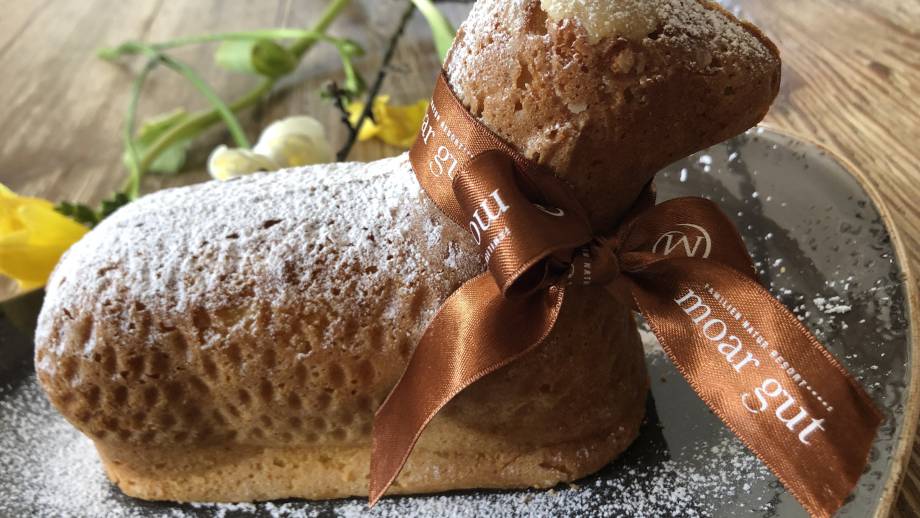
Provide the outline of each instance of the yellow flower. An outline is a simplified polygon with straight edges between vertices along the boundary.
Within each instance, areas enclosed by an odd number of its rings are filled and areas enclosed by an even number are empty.
[[[55,211],[51,202],[42,199],[19,196],[0,183],[0,274],[10,277],[18,282],[23,292],[43,286],[63,253],[86,233],[88,229]]]
[[[390,96],[383,95],[375,98],[372,111],[374,116],[374,121],[366,120],[360,129],[357,138],[362,141],[377,138],[391,145],[404,148],[411,147],[417,135],[428,106],[428,100],[421,100],[414,104],[403,106],[390,105]],[[352,102],[348,107],[351,123],[356,125],[366,104],[359,102]]]

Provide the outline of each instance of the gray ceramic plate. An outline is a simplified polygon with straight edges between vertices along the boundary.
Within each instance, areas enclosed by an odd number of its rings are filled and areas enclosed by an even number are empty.
[[[646,332],[647,358],[653,381],[648,420],[638,441],[621,458],[594,477],[550,491],[467,492],[432,496],[388,498],[370,513],[360,499],[315,503],[292,501],[240,506],[178,505],[142,502],[125,497],[107,483],[89,441],[72,429],[48,405],[37,387],[31,366],[30,320],[41,299],[38,294],[7,305],[0,323],[0,516],[362,516],[588,516],[806,516],[803,510],[750,453],[719,422],[695,396]],[[839,359],[859,377],[888,417],[871,451],[871,464],[840,516],[861,517],[877,514],[885,488],[893,484],[904,423],[904,414],[911,383],[911,340],[908,299],[892,242],[878,210],[853,176],[821,149],[761,127],[673,165],[658,176],[661,198],[699,194],[717,201],[738,225],[769,289],[798,314]]]

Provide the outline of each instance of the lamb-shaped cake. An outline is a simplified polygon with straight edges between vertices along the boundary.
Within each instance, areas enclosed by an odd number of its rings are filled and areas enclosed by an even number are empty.
[[[250,501],[289,498],[323,499],[367,494],[373,414],[401,375],[417,341],[442,302],[465,281],[484,270],[472,238],[443,215],[420,188],[405,155],[369,163],[329,164],[157,192],[118,211],[67,252],[50,280],[37,331],[35,361],[40,381],[55,407],[95,443],[110,478],[128,495],[148,499],[183,501]],[[598,230],[613,228],[660,167],[740,132],[760,121],[778,90],[780,62],[776,49],[756,28],[741,22],[713,3],[694,0],[479,0],[459,32],[445,67],[449,83],[472,114],[528,157],[549,167],[570,184]],[[588,475],[606,465],[633,441],[643,420],[648,383],[643,353],[631,311],[600,287],[572,289],[552,335],[531,355],[472,386],[446,407],[427,429],[391,491],[413,493],[470,488],[548,487]]]

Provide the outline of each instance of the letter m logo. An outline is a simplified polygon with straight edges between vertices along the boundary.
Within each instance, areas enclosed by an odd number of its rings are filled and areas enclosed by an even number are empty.
[[[652,252],[660,255],[669,256],[675,254],[690,257],[708,258],[711,252],[712,245],[710,236],[706,229],[700,226],[691,224],[677,224],[683,230],[672,230],[661,235],[652,248]]]

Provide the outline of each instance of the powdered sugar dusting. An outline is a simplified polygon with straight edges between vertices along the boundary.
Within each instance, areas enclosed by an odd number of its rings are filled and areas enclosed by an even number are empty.
[[[202,516],[225,518],[238,516],[311,517],[324,516],[398,518],[441,516],[473,517],[484,516],[547,516],[554,515],[657,516],[670,515],[687,517],[712,515],[716,510],[710,502],[717,502],[771,478],[756,458],[726,432],[715,445],[703,450],[671,453],[675,458],[647,465],[629,459],[579,483],[546,491],[510,491],[393,498],[386,499],[371,511],[361,499],[316,503],[296,502],[173,505],[140,502],[123,496],[106,479],[92,443],[68,424],[50,408],[33,378],[0,402],[0,447],[4,453],[0,467],[0,481],[19,480],[16,484],[0,484],[0,515],[9,516],[20,514],[22,509],[32,509],[35,517],[85,516],[114,518],[153,515],[180,518]]]
[[[596,43],[602,39],[622,37],[641,42],[644,46],[667,45],[689,48],[702,56],[746,57],[745,62],[753,65],[772,66],[773,58],[771,51],[758,37],[732,17],[697,0],[623,0],[613,1],[579,0],[571,1],[541,0],[542,7],[556,23],[563,24],[572,21],[585,29],[589,42]],[[533,0],[510,0],[506,2],[479,2],[474,6],[454,47],[455,56],[449,60],[447,69],[452,84],[465,84],[476,79],[477,70],[464,66],[468,60],[462,53],[479,51],[480,47],[475,40],[485,34],[489,34],[489,45],[499,46],[510,45],[517,38],[545,38],[550,49],[548,35],[531,34],[526,27],[527,17],[522,14]],[[654,40],[648,37],[654,33]]]
[[[852,306],[843,302],[840,296],[833,296],[829,298],[817,297],[813,301],[820,311],[826,314],[845,314],[852,310]]]
[[[13,392],[10,396],[0,399],[0,486],[0,516],[22,516],[21,508],[32,508],[41,516],[90,516],[125,517],[134,515],[131,509],[111,500],[113,491],[102,472],[102,467],[91,441],[76,430],[53,411],[33,378],[16,389],[0,390],[0,394]],[[25,483],[9,484],[15,480],[21,480]]]
[[[366,309],[358,328],[371,324],[376,307],[386,319],[406,316],[410,303],[396,292],[382,300],[373,289],[390,279],[410,287],[423,275],[433,294],[449,294],[458,283],[479,273],[482,268],[472,242],[458,226],[451,224],[422,192],[405,155],[370,163],[329,164],[246,177],[228,182],[213,182],[155,193],[123,208],[86,236],[65,255],[49,281],[47,295],[36,334],[36,344],[55,344],[50,338],[56,317],[75,308],[106,314],[103,305],[125,300],[140,300],[151,314],[175,316],[188,315],[197,307],[210,313],[248,299],[271,301],[280,306],[310,308],[347,286],[350,303]],[[325,308],[314,308],[333,319],[326,328],[330,334],[346,324],[334,320],[339,316]],[[83,356],[90,355],[97,346],[93,333],[83,345]],[[201,348],[220,345],[221,335],[210,334]],[[329,336],[321,346],[342,346],[341,341]],[[426,317],[438,307],[436,301],[425,305]],[[55,362],[41,362],[39,369],[51,371]]]
[[[736,440],[726,437],[722,442],[708,449],[693,453],[685,460],[667,460],[650,469],[627,469],[601,477],[593,477],[582,482],[548,491],[525,491],[479,495],[474,497],[438,496],[384,501],[380,508],[369,513],[362,503],[351,503],[337,509],[346,518],[365,516],[386,518],[437,516],[489,516],[506,517],[529,516],[621,516],[644,517],[675,516],[687,517],[712,516],[717,508],[700,502],[733,498],[737,492],[746,490],[737,480],[749,480],[747,488],[769,477],[759,464]]]

